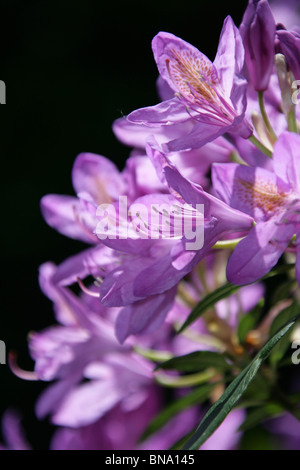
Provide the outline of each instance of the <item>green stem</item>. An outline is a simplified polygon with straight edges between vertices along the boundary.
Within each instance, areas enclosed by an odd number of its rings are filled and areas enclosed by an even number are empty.
[[[255,146],[267,156],[270,158],[272,158],[272,152],[266,147],[252,134],[252,135],[249,139]]]
[[[172,376],[162,373],[155,375],[155,381],[162,385],[173,388],[188,387],[195,385],[197,385],[208,382],[208,381],[216,376],[216,370],[209,369],[206,371],[194,374],[190,374],[185,376]]]
[[[226,344],[224,343],[216,337],[208,334],[203,334],[197,333],[192,329],[186,329],[180,334],[192,342],[212,347],[220,352],[224,352],[226,348]],[[176,332],[179,332],[178,331],[182,325],[180,324],[175,324],[174,327]]]
[[[288,130],[291,132],[298,133],[298,129],[296,117],[295,112],[295,108],[293,107],[290,111],[287,116],[288,124]]]
[[[258,94],[258,98],[260,110],[262,117],[267,128],[270,134],[271,138],[275,143],[277,139],[277,137],[272,126],[270,122],[267,114],[265,109],[264,98],[264,93],[263,91],[259,91]]]
[[[166,351],[162,351],[154,350],[143,348],[137,346],[135,347],[134,348],[135,352],[141,356],[155,362],[164,362],[172,358],[173,356],[172,354]]]
[[[241,237],[243,238],[238,238],[236,239],[219,241],[215,243],[212,248],[215,249],[234,249],[239,242],[244,238],[246,237]]]

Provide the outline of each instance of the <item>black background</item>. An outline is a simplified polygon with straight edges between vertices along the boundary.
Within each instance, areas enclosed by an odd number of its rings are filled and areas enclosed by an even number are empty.
[[[39,202],[43,195],[49,193],[73,194],[70,175],[73,162],[77,154],[84,151],[98,153],[112,159],[122,168],[130,150],[116,141],[111,129],[113,120],[137,108],[158,102],[155,86],[157,71],[151,52],[151,38],[161,30],[170,32],[193,44],[213,60],[217,49],[219,35],[225,18],[229,13],[239,26],[247,1],[204,1],[198,0],[135,2],[122,2],[94,0],[0,0],[0,79],[5,81],[7,89],[7,104],[0,109],[1,177],[1,293],[0,338],[7,344],[7,350],[18,351],[20,367],[32,370],[33,364],[28,354],[26,336],[30,330],[39,330],[54,323],[51,304],[40,292],[37,279],[38,268],[41,263],[51,260],[57,263],[83,248],[82,244],[63,237],[47,226],[40,215]],[[15,377],[6,365],[0,365],[1,396],[0,413],[12,407],[20,411],[29,442],[36,449],[46,449],[52,432],[47,420],[40,422],[34,416],[34,402],[44,387],[43,383],[25,382]]]

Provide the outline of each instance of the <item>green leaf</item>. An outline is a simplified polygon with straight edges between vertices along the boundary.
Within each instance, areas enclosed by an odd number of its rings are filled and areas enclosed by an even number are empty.
[[[200,403],[203,403],[209,396],[211,392],[216,385],[216,384],[206,384],[194,390],[189,394],[175,401],[168,406],[158,415],[153,419],[147,428],[142,435],[141,440],[143,441],[155,432],[162,428],[172,417],[184,410]]]
[[[209,438],[226,417],[241,397],[256,374],[263,361],[267,358],[275,345],[290,329],[295,324],[296,318],[286,324],[271,338],[267,342],[251,362],[231,383],[217,402],[212,406],[204,417],[193,436],[189,439],[183,447],[185,449],[196,450]]]
[[[270,400],[271,390],[272,386],[269,380],[259,371],[249,385],[243,396],[243,400],[251,400],[251,398],[263,402]]]
[[[193,435],[197,428],[195,428],[188,433],[188,434],[181,438],[172,445],[169,450],[181,450],[186,442],[187,442],[189,438]]]
[[[252,450],[254,449],[258,451],[261,450],[278,450],[278,446],[274,442],[270,433],[270,432],[258,425],[256,427],[244,432],[240,444],[239,448],[242,450]]]
[[[244,342],[249,331],[253,329],[256,325],[259,319],[264,303],[264,299],[261,299],[256,307],[254,307],[251,311],[246,314],[242,316],[238,326],[237,335],[240,343]]]
[[[214,291],[210,293],[201,301],[197,305],[192,311],[189,315],[187,319],[177,332],[178,334],[180,333],[189,326],[208,310],[214,306],[217,302],[227,297],[237,291],[241,286],[234,285],[230,283],[226,283],[226,284],[222,286]]]
[[[272,296],[272,300],[270,304],[275,305],[279,302],[285,299],[291,298],[291,293],[298,285],[297,280],[293,279],[288,279],[288,280],[281,283],[277,286],[275,291]]]
[[[299,304],[295,301],[290,305],[281,311],[275,318],[272,323],[269,332],[270,337],[284,324],[289,320],[297,315],[299,311]],[[270,360],[271,364],[275,364],[281,360],[284,356],[291,343],[290,336],[291,335],[287,335],[273,350],[270,356]]]
[[[196,306],[189,315],[187,319],[177,332],[178,334],[180,333],[189,326],[208,310],[214,306],[217,302],[235,293],[242,286],[234,285],[228,282],[214,291],[210,293],[203,299]],[[288,264],[286,265],[280,266],[274,269],[265,275],[261,280],[265,280],[285,273],[296,266],[293,264]]]
[[[299,307],[298,302],[294,301],[287,307],[282,310],[274,319],[270,327],[269,332],[269,336],[273,336],[278,330],[290,320],[298,315],[299,311]]]
[[[242,425],[240,426],[239,431],[245,431],[254,427],[259,424],[266,419],[269,418],[280,415],[281,413],[285,411],[283,407],[276,403],[267,403],[262,406],[250,411],[247,417]]]
[[[219,370],[223,371],[231,369],[232,365],[226,361],[225,356],[215,352],[207,351],[196,351],[186,355],[175,357],[157,366],[155,370],[161,369],[168,370],[172,370],[174,369],[181,372],[197,372],[203,370],[207,368],[215,368]]]

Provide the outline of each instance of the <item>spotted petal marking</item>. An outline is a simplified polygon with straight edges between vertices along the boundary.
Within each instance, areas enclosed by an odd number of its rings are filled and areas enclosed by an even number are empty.
[[[256,207],[263,211],[266,216],[269,217],[285,209],[288,204],[288,194],[279,192],[278,191],[277,187],[269,182],[263,181],[257,178],[254,184],[248,181],[244,181],[240,180],[237,186],[239,195],[249,206]]]
[[[190,50],[180,50],[173,48],[169,50],[170,59],[166,59],[167,68],[171,79],[178,90],[185,98],[194,102],[195,100],[195,92],[208,102],[216,101],[217,96],[213,88],[213,87],[219,84],[217,72],[215,68],[208,58],[203,55],[197,55]]]

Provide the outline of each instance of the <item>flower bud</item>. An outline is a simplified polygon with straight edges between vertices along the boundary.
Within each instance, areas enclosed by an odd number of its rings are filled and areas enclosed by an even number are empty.
[[[245,50],[245,64],[252,86],[258,91],[264,91],[268,86],[274,62],[275,47],[274,46],[276,26],[272,13],[267,0],[249,0],[249,3],[240,26],[240,32],[242,37]]]
[[[284,55],[280,54],[276,54],[275,61],[277,72],[279,84],[281,90],[282,108],[283,111],[287,116],[293,107],[292,94],[292,81],[293,77],[291,73],[287,69],[287,65],[286,60]]]
[[[300,80],[300,34],[295,31],[288,31],[284,29],[279,29],[276,33],[275,48],[277,53],[281,53],[285,56],[287,63],[294,76],[296,80]]]

